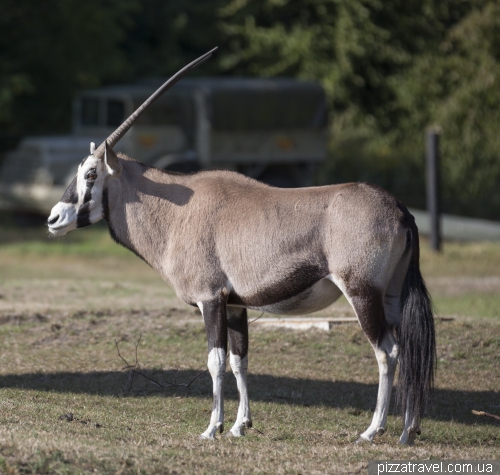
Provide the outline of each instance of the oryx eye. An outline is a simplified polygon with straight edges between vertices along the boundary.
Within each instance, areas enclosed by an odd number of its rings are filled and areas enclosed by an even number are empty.
[[[86,173],[85,178],[87,180],[95,180],[97,177],[97,173],[95,168],[92,168]]]

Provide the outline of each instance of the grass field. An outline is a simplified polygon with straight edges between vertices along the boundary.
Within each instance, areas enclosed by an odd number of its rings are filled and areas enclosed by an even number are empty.
[[[500,415],[500,244],[446,244],[442,255],[432,256],[423,244],[422,268],[437,307],[438,371],[432,404],[422,426],[423,432],[413,448],[396,445],[402,424],[394,408],[389,418],[388,431],[372,445],[353,445],[358,435],[369,425],[375,403],[378,377],[374,354],[357,324],[340,325],[330,332],[312,331],[262,330],[250,325],[250,365],[249,388],[254,426],[243,439],[220,438],[213,442],[197,440],[208,423],[212,401],[210,376],[204,373],[187,388],[182,386],[205,369],[206,343],[200,313],[178,301],[173,293],[143,261],[111,242],[104,227],[93,227],[74,232],[59,241],[48,239],[42,227],[19,229],[0,221],[0,473],[121,473],[285,473],[290,474],[365,473],[369,459],[497,459],[500,447],[500,424],[491,418],[473,415],[472,409]],[[236,418],[237,390],[230,369],[226,377],[226,427]],[[137,360],[143,373],[163,386],[159,387],[138,374],[132,380],[117,352],[115,340],[127,361],[135,363],[137,343]],[[350,316],[352,312],[344,300],[317,315]]]

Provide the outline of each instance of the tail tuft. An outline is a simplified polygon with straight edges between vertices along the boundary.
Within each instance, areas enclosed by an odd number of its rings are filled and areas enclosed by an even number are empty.
[[[397,331],[397,336],[399,347],[399,364],[397,401],[402,411],[404,421],[407,408],[413,417],[420,419],[424,411],[428,396],[433,387],[436,362],[436,350],[435,333],[432,302],[419,268],[419,253],[418,230],[413,223],[410,238],[412,255],[404,282],[401,297],[401,321]]]

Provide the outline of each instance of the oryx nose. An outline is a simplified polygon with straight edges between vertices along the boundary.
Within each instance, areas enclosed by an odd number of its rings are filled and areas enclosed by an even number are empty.
[[[50,219],[48,219],[48,224],[51,225],[55,224],[58,220],[60,216],[58,215]]]

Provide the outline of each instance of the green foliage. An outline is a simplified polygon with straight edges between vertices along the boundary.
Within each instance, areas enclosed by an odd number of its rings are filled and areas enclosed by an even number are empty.
[[[224,59],[223,66],[243,74],[266,75],[288,75],[322,81],[331,103],[332,157],[323,171],[323,181],[368,180],[386,187],[414,206],[425,206],[425,190],[423,164],[425,128],[430,125],[440,125],[442,129],[444,204],[446,211],[499,218],[500,195],[495,186],[500,179],[500,161],[497,156],[500,149],[499,118],[498,57],[500,53],[499,4],[480,0],[439,2],[435,1],[317,0],[288,1],[268,0],[257,2],[235,0],[221,10],[224,31],[231,37],[232,52]]]
[[[127,79],[133,79],[148,76],[168,76],[192,60],[216,46],[223,47],[224,40],[223,35],[218,26],[218,10],[226,2],[222,0],[141,0],[140,5],[140,10],[134,18],[134,22],[122,44],[122,49],[126,55],[130,70]],[[200,74],[205,75],[221,73],[218,66],[221,50],[217,55],[204,65],[202,70],[193,71],[193,75]]]
[[[499,68],[500,42],[500,4],[489,0],[319,0],[169,0],[90,0],[86,2],[54,0],[48,2],[0,0],[2,33],[0,47],[0,151],[12,146],[21,135],[69,131],[71,97],[80,89],[147,76],[167,76],[187,62],[217,44],[220,48],[216,56],[195,74],[217,74],[263,76],[287,76],[320,81],[327,91],[331,114],[331,157],[322,172],[322,182],[364,180],[384,185],[410,205],[424,207],[424,130],[432,124],[442,127],[443,193],[445,211],[500,219],[500,193],[496,185],[500,180],[500,107]]]
[[[69,130],[71,100],[78,89],[98,86],[105,80],[117,80],[127,67],[126,56],[119,47],[131,22],[131,14],[137,10],[137,2],[133,0],[109,0],[105,2],[98,0],[90,0],[83,2],[76,0],[55,0],[44,2],[33,0],[18,2],[11,0],[0,0],[0,29],[2,33],[0,41],[0,125],[3,129],[0,140],[32,133],[51,133]]]
[[[395,86],[398,100],[405,117],[397,124],[399,136],[396,142],[400,147],[409,150],[422,148],[422,137],[417,135],[419,130],[431,123],[438,124],[442,129],[443,180],[445,185],[444,194],[445,205],[450,211],[499,218],[500,196],[497,185],[500,179],[500,162],[498,155],[500,148],[500,90],[498,86],[500,49],[500,4],[487,2],[482,7],[471,11],[447,31],[436,49],[416,58]]]

